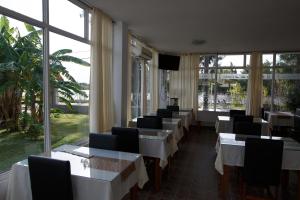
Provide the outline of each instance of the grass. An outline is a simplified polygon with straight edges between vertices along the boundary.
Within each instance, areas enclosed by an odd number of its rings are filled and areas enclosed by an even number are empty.
[[[11,133],[7,133],[0,129],[0,171],[4,171],[9,169],[13,163],[17,162],[24,159],[29,155],[42,153],[44,148],[44,144],[43,137],[36,139],[31,139],[24,134],[19,132]],[[51,117],[51,133],[52,147],[54,148],[67,143],[73,143],[88,136],[89,129],[88,128],[88,115],[78,114],[59,114],[59,117]]]

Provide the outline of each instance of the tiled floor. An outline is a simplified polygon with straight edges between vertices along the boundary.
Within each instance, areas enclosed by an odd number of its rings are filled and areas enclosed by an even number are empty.
[[[145,185],[144,189],[139,192],[139,199],[142,200],[175,200],[179,199],[184,200],[191,200],[195,199],[202,200],[218,200],[219,196],[218,192],[219,176],[214,167],[214,163],[216,155],[214,147],[217,139],[214,129],[210,128],[200,128],[196,129],[193,129],[189,135],[187,141],[180,146],[180,151],[178,152],[173,160],[169,173],[164,173],[160,192],[153,192],[153,185],[151,181]],[[289,200],[296,199],[296,174],[290,174],[290,182],[288,192],[280,199]],[[231,183],[230,191],[228,196],[233,200],[238,199],[238,179],[233,171],[233,172],[230,178],[230,185]]]

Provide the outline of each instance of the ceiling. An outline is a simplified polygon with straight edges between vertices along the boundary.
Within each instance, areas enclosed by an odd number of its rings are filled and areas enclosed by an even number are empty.
[[[88,4],[99,8],[109,15],[116,21],[122,21],[128,24],[129,29],[137,36],[142,38],[146,43],[162,52],[179,53],[236,53],[256,51],[300,51],[300,0],[85,0]],[[200,45],[193,45],[192,40],[205,40],[205,43]]]

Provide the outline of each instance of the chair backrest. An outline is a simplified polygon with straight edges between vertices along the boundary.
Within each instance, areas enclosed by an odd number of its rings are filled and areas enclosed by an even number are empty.
[[[89,147],[94,148],[100,149],[113,150],[117,150],[118,145],[117,142],[117,136],[115,135],[104,134],[90,133],[89,136]]]
[[[245,122],[243,122],[239,121],[241,122],[236,122],[235,125],[235,131],[237,132],[233,132],[237,134],[250,135],[261,135],[261,127],[262,127],[261,123]]]
[[[111,130],[112,134],[113,135],[117,135],[118,137],[118,150],[121,151],[133,153],[139,153],[139,133],[138,129],[132,128],[113,127]]]
[[[161,117],[162,118],[172,118],[172,111],[167,109],[158,109],[157,112],[157,116]]]
[[[300,133],[300,115],[294,115],[294,130],[298,133]]]
[[[300,108],[296,108],[295,116],[296,115],[300,115]]]
[[[229,117],[240,116],[245,116],[246,114],[245,110],[230,110],[229,115],[231,116]]]
[[[179,112],[179,106],[173,106],[169,105],[168,107],[167,105],[167,109],[172,111],[173,112]]]
[[[265,108],[263,107],[262,106],[261,111],[260,115],[261,113],[261,117],[263,120],[265,116],[264,112],[265,114]]]
[[[137,121],[137,128],[145,128],[158,129],[162,129],[163,127],[162,122],[162,118],[157,116],[153,116],[149,117],[150,116],[143,118],[138,118]]]
[[[250,185],[261,186],[278,186],[280,182],[282,162],[283,146],[283,140],[276,140],[253,138],[247,138],[245,142],[245,150],[244,163],[243,176],[246,183]]]
[[[70,165],[70,161],[65,161],[48,158],[35,156],[29,156],[28,159],[30,177],[32,194],[32,200],[52,200],[54,199],[59,200],[72,200],[73,198],[71,178]]]
[[[232,120],[233,120],[233,131],[235,134],[237,130],[236,129],[236,123],[239,122],[247,122],[252,123],[253,121],[253,116],[245,116],[237,115],[235,116],[234,116]]]

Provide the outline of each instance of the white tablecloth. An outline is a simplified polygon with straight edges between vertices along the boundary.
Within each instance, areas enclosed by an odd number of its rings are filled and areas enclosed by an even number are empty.
[[[164,168],[168,163],[168,158],[174,154],[178,149],[178,147],[175,138],[173,134],[172,135],[173,131],[169,130],[165,130],[149,129],[139,128],[140,133],[139,144],[140,152],[143,156],[147,156],[157,158],[161,159],[160,160],[160,167]],[[149,135],[146,133],[151,133],[156,134],[159,136],[155,136]]]
[[[268,117],[268,120],[270,124],[270,126],[282,126],[293,127],[294,125],[294,114],[293,114],[289,112],[273,112],[265,111],[265,113]]]
[[[215,162],[215,167],[218,172],[223,175],[223,165],[234,166],[243,166],[244,162],[244,152],[245,142],[241,140],[236,140],[236,134],[224,133],[220,133],[217,142],[216,146],[217,156]],[[282,165],[282,169],[291,170],[300,170],[300,144],[292,139],[290,138],[280,138],[284,140],[284,147]],[[239,137],[256,137],[254,136],[245,136],[239,135]],[[275,139],[281,139],[278,137],[271,137]],[[263,136],[261,137],[270,138],[267,136]]]
[[[63,160],[69,160],[71,164],[72,183],[74,200],[121,200],[137,182],[140,188],[148,181],[148,177],[142,156],[139,154],[134,154],[123,152],[112,151],[88,148],[69,145],[63,145],[52,152],[51,157]],[[32,198],[29,173],[27,160],[25,160],[12,165],[11,174],[9,178],[7,200],[31,200]],[[134,162],[136,170],[129,175],[126,180],[122,180],[119,172],[115,172],[96,169],[92,169],[88,167],[84,167],[82,161],[84,158],[79,155],[89,155],[126,160]],[[76,152],[72,154],[66,152]]]
[[[216,133],[232,133],[233,131],[233,119],[228,116],[218,116],[217,119],[215,126],[216,130]],[[269,136],[270,134],[269,123],[266,121],[262,119],[258,118],[254,118],[253,121],[253,122],[257,123],[261,123],[262,127],[261,131],[262,135],[266,135]]]
[[[177,142],[178,143],[180,141],[184,134],[183,130],[183,126],[182,121],[180,118],[163,118],[162,121],[163,126],[163,130],[172,130],[174,135]],[[137,127],[137,118],[135,118],[130,121],[129,122],[129,127]]]
[[[179,111],[181,112],[178,113],[180,118],[182,119],[184,127],[189,131],[189,128],[192,123],[192,117],[193,119],[192,114],[192,112]]]
[[[164,168],[168,163],[168,157],[174,154],[178,149],[178,147],[176,143],[174,138],[173,131],[169,130],[152,129],[140,128],[139,129],[140,134],[139,137],[139,151],[143,156],[147,156],[160,159],[160,167]],[[111,132],[101,132],[104,134],[111,134]]]
[[[173,130],[173,135],[174,133],[175,137],[177,143],[181,140],[184,135],[182,121],[180,118],[163,118],[163,129],[166,130]]]

